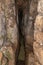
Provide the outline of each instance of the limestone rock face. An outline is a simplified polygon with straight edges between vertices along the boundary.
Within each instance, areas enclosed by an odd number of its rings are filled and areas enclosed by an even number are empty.
[[[34,28],[34,37],[35,43],[34,41],[33,45],[35,56],[35,60],[38,62],[35,62],[36,64],[37,65],[37,63],[40,65],[40,64],[43,65],[43,16],[37,15],[39,16],[36,16],[35,24],[33,25],[35,25]]]
[[[35,57],[35,65],[43,65],[43,3],[42,5],[43,1],[43,0],[39,0],[38,3],[38,7],[37,12],[38,10],[38,16],[37,14],[36,19],[34,25],[34,40],[35,40],[33,44],[33,46]]]
[[[4,46],[0,49],[0,64],[3,65],[7,64],[10,65],[14,65],[15,63],[15,58],[14,60],[15,57],[14,52],[11,46],[8,47]]]
[[[35,62],[34,58],[34,54],[32,53],[30,53],[28,59],[29,57],[28,64],[31,65],[35,65],[35,63],[33,62]]]
[[[0,65],[1,65],[1,63],[3,56],[2,52],[0,50]]]
[[[42,31],[43,33],[43,16],[37,15],[39,16],[36,16],[35,24],[33,25],[35,25],[34,29],[41,32]]]
[[[39,14],[40,12],[42,16],[43,14],[43,0],[38,0],[38,5],[37,10]]]
[[[34,42],[33,48],[34,48],[35,59],[36,63],[37,61],[39,65],[41,65],[39,64],[43,65],[43,45],[40,45],[38,42]],[[37,65],[37,63],[35,64]]]
[[[35,18],[37,14],[37,10],[38,0],[31,0],[29,10],[29,15],[33,17],[34,18]]]
[[[35,62],[34,59],[33,47],[34,37],[34,26],[35,18],[37,14],[37,0],[31,0],[29,6],[30,6],[29,9],[29,14],[27,9],[27,13],[25,14],[24,21],[24,31],[25,37],[24,35],[25,39],[25,44],[26,56],[26,65],[35,65],[34,62]],[[27,20],[25,20],[25,19],[26,19]],[[26,21],[26,24],[25,22]]]
[[[17,21],[16,21],[16,7],[15,7],[15,1],[14,0],[0,0],[0,50],[1,52],[0,52],[0,65],[4,65],[8,63],[8,65],[15,65],[15,56],[16,56],[16,51],[18,46],[18,30],[17,30]],[[11,57],[11,58],[10,57]],[[10,58],[10,59],[9,58]]]
[[[4,56],[2,60],[2,65],[8,64],[7,61],[7,60]]]
[[[8,50],[10,54],[11,59],[9,61],[9,65],[14,65],[15,63],[15,56],[14,51],[12,47],[8,47]]]
[[[6,0],[5,1],[5,6],[6,6],[5,10],[6,22],[6,26],[7,36],[8,40],[12,43],[16,43],[17,45],[18,33],[16,20],[16,12],[14,11],[16,11],[15,7],[15,3],[14,0],[10,0],[12,1],[8,0],[9,1]],[[10,3],[7,3],[8,2]]]
[[[0,5],[0,48],[2,46],[5,38],[6,33],[5,26],[5,18],[4,9],[5,11],[4,6],[4,4],[1,0]]]
[[[22,8],[23,6],[23,21],[21,22],[22,26],[20,27],[24,29],[21,29],[21,30],[23,34],[22,34],[24,38],[25,44],[26,59],[26,65],[43,65],[43,0],[36,0],[31,0],[27,2],[26,0],[22,1],[24,0],[19,1],[21,0],[18,0],[17,5],[21,7]],[[17,21],[16,12],[15,1],[13,0],[6,0],[2,1],[4,2],[0,1],[0,44],[1,48],[0,55],[0,65],[3,64],[1,65],[6,65],[4,64],[8,63],[8,65],[15,65],[15,63],[16,61],[15,62],[16,58],[15,60],[16,56],[16,50],[18,53],[17,49],[18,51],[18,45],[19,47],[18,41],[18,37],[19,39],[18,34]],[[38,1],[38,8],[37,5],[37,1]],[[38,16],[37,14],[38,11]],[[36,16],[36,21],[35,19]],[[1,62],[2,60],[2,64]]]
[[[35,28],[34,33],[34,38],[36,41],[37,42],[41,43],[39,44],[43,43],[43,16],[38,15],[39,16],[36,16],[35,24],[33,25],[35,25],[34,28],[35,26],[34,30]]]

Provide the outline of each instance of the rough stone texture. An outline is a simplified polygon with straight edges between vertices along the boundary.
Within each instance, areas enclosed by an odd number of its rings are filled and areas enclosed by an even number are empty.
[[[19,55],[15,53],[18,53],[18,45],[19,47],[18,40],[18,32],[17,23],[16,16],[16,12],[15,1],[13,0],[5,0],[5,8],[6,6],[5,10],[6,22],[6,27],[7,35],[7,39],[12,45],[14,52],[14,56],[15,54],[14,61],[16,58],[16,56]],[[9,3],[8,4],[8,2],[9,2]],[[15,61],[15,62],[16,62],[17,61]]]
[[[35,40],[35,43],[33,43],[34,53],[35,53],[35,55],[37,58],[36,58],[39,63],[39,64],[43,65],[43,48],[42,47],[43,47],[43,31],[42,30],[43,30],[43,18],[41,16],[40,17],[38,17],[38,19],[36,18],[37,19],[36,21],[37,21],[37,24],[35,24],[35,30],[34,30],[34,40]],[[40,17],[41,17],[41,18]],[[36,23],[36,22],[35,22]]]
[[[6,58],[4,56],[2,60],[2,65],[7,65],[8,63]]]
[[[38,16],[37,14],[34,26],[34,40],[35,40],[33,44],[33,46],[35,57],[35,65],[43,65],[43,0],[39,0],[38,3],[38,10],[37,8],[38,12]]]
[[[36,26],[33,28],[37,31],[43,32],[43,16],[37,15],[36,18],[34,26]]]
[[[11,0],[8,0],[9,4],[8,2],[7,4],[7,0],[5,0],[6,5],[5,3],[6,6],[5,11],[6,20],[6,24],[7,36],[8,40],[12,43],[17,45],[18,41],[17,42],[18,38],[18,32],[17,28],[16,17],[15,12],[16,14],[15,10],[15,6],[14,3],[15,5],[14,0],[10,1]]]
[[[30,1],[29,12],[29,16],[30,16],[34,19],[35,18],[37,14],[37,10],[38,0],[32,0]]]
[[[43,0],[38,0],[38,5],[37,10],[40,15],[40,12],[42,16],[43,14]]]
[[[34,54],[32,52],[30,53],[28,58],[30,59],[27,60],[27,64],[30,65],[35,65],[35,63],[33,62],[35,62],[34,58]]]
[[[11,58],[9,61],[9,65],[15,65],[15,61],[16,63],[15,58],[14,49],[13,51],[12,47],[8,47],[8,50],[10,54]]]
[[[36,41],[37,42],[38,42],[43,45],[43,33],[36,31],[35,30],[34,38]]]
[[[30,1],[30,5],[29,6],[30,6],[29,11],[27,10],[27,13],[26,14],[27,14],[27,20],[24,21],[24,24],[25,24],[25,21],[26,21],[26,24],[24,29],[25,29],[25,36],[24,37],[25,37],[25,50],[26,50],[26,60],[25,60],[26,61],[26,65],[36,65],[34,64],[33,43],[34,42],[34,22],[35,22],[35,18],[37,14],[37,0],[32,0],[32,1]],[[29,13],[28,13],[29,12]],[[32,53],[32,54],[31,53]],[[30,57],[29,56],[30,56]]]
[[[1,50],[0,55],[0,61],[2,65],[6,65],[4,64],[8,65],[6,64],[10,65],[14,65],[15,63],[15,58],[14,60],[15,56],[15,55],[12,47],[10,45],[9,47],[3,46],[0,50]]]
[[[16,52],[18,47],[18,30],[17,30],[17,23],[16,22],[18,22],[16,21],[16,9],[15,9],[16,7],[15,7],[15,1],[14,0],[2,0],[0,1],[0,48],[1,48],[1,50],[3,50],[2,53],[5,55],[5,57],[4,57],[1,59],[1,57],[0,58],[1,60],[0,61],[2,61],[2,65],[6,64],[6,62],[10,61],[9,62],[8,65],[15,65],[15,62],[17,62],[15,61],[16,58],[15,58],[16,57]],[[8,59],[6,60],[6,54],[7,54],[6,49],[5,47],[7,47],[8,50],[12,58],[12,60],[11,59],[8,60]],[[9,47],[7,47],[8,45]],[[1,55],[1,52],[0,55]],[[4,47],[4,46],[6,46]],[[10,47],[11,46],[11,47]],[[13,48],[13,49],[12,49]],[[6,52],[6,53],[5,52]],[[5,54],[4,54],[5,53]],[[2,55],[3,56],[3,55]],[[6,60],[6,61],[5,60]]]
[[[34,62],[32,62],[34,57],[34,54],[33,54],[33,41],[34,41],[34,21],[35,21],[35,18],[37,14],[37,0],[31,0],[31,1],[30,0],[28,2],[25,0],[24,1],[22,0],[20,1],[20,0],[18,0],[18,3],[17,4],[18,4],[18,6],[20,6],[20,8],[22,8],[23,11],[23,18],[22,18],[22,21],[20,22],[21,25],[20,25],[20,29],[23,36],[24,36],[24,41],[25,41],[25,53],[26,53],[26,56],[25,56],[25,65],[29,65],[29,64],[32,64],[33,65],[34,64]],[[23,5],[24,2],[25,4]],[[22,3],[21,1],[23,1]],[[21,3],[21,5],[19,3]],[[26,3],[25,2],[26,2]],[[31,54],[32,53],[32,54]],[[30,62],[29,62],[30,61]]]
[[[33,49],[34,47],[35,58],[37,62],[41,65],[43,65],[43,46],[38,43],[39,42],[34,42]]]
[[[0,52],[0,65],[1,65],[1,63],[3,55],[1,51]]]
[[[40,64],[36,59],[35,61],[35,65],[40,65]]]
[[[5,26],[5,19],[4,8],[4,2],[0,1],[0,48],[4,43],[6,33]]]
[[[36,15],[36,18],[34,26],[34,38],[36,41],[37,42],[41,43],[39,44],[43,43],[43,16],[38,15],[37,17]]]
[[[20,2],[16,3],[20,5],[17,6],[21,6],[19,7],[23,8],[23,21],[20,23],[24,26],[19,26],[23,29],[21,29],[23,37],[24,35],[25,46],[26,58],[25,56],[26,60],[25,58],[26,64],[27,65],[39,65],[43,65],[43,48],[42,50],[43,44],[43,16],[39,16],[42,15],[43,15],[43,0],[39,0],[38,3],[38,9],[37,7],[37,0],[26,1],[24,0],[25,1],[21,0],[22,1],[18,0]],[[3,56],[1,52],[0,53],[0,62],[2,60],[2,65],[6,64],[6,62],[8,62],[8,65],[15,65],[16,60],[15,62],[16,58],[15,60],[16,57],[16,53],[17,54],[16,52],[18,51],[18,45],[19,47],[18,40],[18,31],[16,17],[15,1],[13,0],[5,0],[2,2],[1,0],[0,5],[0,45],[1,47],[4,43],[4,45],[2,48],[3,51],[2,52],[4,51],[4,53],[6,52],[6,48],[4,46],[6,46],[8,51],[9,51],[12,59],[10,59],[9,62],[7,60],[9,59],[5,58],[7,57],[5,53],[4,55],[5,57],[3,57],[3,60],[2,57]],[[36,16],[37,14],[37,10],[38,10],[38,14],[40,15]],[[35,64],[34,63],[34,57],[35,55]],[[34,50],[34,55],[33,53],[33,48]],[[36,21],[35,21],[35,17],[36,17]],[[35,43],[33,43],[34,41],[35,39]],[[34,20],[35,22],[35,23],[34,25]],[[10,47],[11,45],[13,47]],[[10,46],[9,44],[10,41]],[[8,45],[9,47],[7,47]]]

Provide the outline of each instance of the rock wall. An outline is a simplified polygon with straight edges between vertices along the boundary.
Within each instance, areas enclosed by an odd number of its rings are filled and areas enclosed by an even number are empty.
[[[17,26],[16,15],[16,11],[15,7],[16,9],[15,5],[15,1],[13,0],[0,0],[0,65],[8,65],[6,64],[11,65],[15,65],[16,61],[16,51],[18,47],[18,33]]]
[[[33,46],[35,57],[35,65],[43,65],[43,0],[38,0],[38,8],[37,6],[38,16],[37,14],[34,26],[34,41],[35,39]]]
[[[23,12],[23,19],[22,17],[23,20],[21,22],[22,25],[20,25],[21,32],[24,38],[24,43],[23,43],[25,47],[25,65],[43,65],[43,0],[26,0],[28,1],[24,0],[19,1],[21,0],[16,1],[18,0],[14,1],[16,0],[0,0],[0,65],[6,65],[4,64],[11,65],[16,65],[16,58],[18,57],[19,47],[19,40],[21,43],[19,36],[18,25],[19,23],[17,21],[17,17],[18,15],[17,10],[20,8],[22,8]],[[17,3],[14,2],[18,1],[17,2]]]

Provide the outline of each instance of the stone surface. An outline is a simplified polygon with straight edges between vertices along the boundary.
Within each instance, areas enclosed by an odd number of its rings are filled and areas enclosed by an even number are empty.
[[[34,58],[34,54],[31,52],[29,55],[28,60],[28,64],[26,65],[35,65],[35,63],[33,62],[35,62]]]
[[[38,31],[35,31],[34,35],[34,39],[41,44],[42,43],[43,45],[43,33]]]
[[[36,18],[34,26],[34,29],[39,31],[43,32],[43,16],[37,15]]]
[[[2,59],[3,55],[1,51],[0,52],[0,61]]]
[[[2,65],[7,65],[8,63],[7,59],[4,57],[3,57],[2,61]]]
[[[5,26],[5,19],[4,8],[4,2],[1,1],[0,4],[0,46],[2,46],[5,38],[6,33]]]
[[[11,46],[7,47],[5,46],[1,48],[0,57],[0,61],[2,61],[2,65],[8,64],[9,65],[14,65],[15,63],[15,55],[13,50]],[[1,52],[2,52],[2,53],[1,54]],[[3,58],[2,59],[2,57],[3,57]]]
[[[35,40],[33,44],[34,55],[35,57],[35,65],[43,65],[43,0],[38,0],[38,4],[37,8],[38,14],[36,17],[36,19],[34,25],[34,40]]]
[[[3,56],[2,52],[0,50],[0,65],[1,65],[1,63]]]
[[[35,65],[40,65],[40,63],[36,61],[35,60]]]
[[[43,0],[38,0],[38,6],[37,10],[39,14],[43,15]]]
[[[40,64],[43,65],[43,45],[41,45],[37,42],[34,42],[33,49],[34,47],[34,52],[36,61]]]
[[[38,0],[31,0],[30,2],[29,11],[29,15],[33,17],[34,19],[36,17],[37,13],[37,8]]]
[[[22,6],[22,2],[24,5],[23,6],[26,6],[24,8],[26,8],[26,9],[23,9],[24,11],[23,13],[24,13],[24,20],[23,20],[23,30],[21,30],[24,33],[25,36],[24,37],[25,37],[25,40],[24,41],[25,41],[25,50],[26,50],[26,55],[28,55],[28,56],[26,56],[27,57],[26,62],[28,63],[26,65],[29,65],[30,64],[30,65],[34,65],[34,54],[35,54],[36,57],[39,59],[39,61],[43,65],[43,55],[42,54],[43,54],[43,50],[41,49],[41,50],[39,50],[39,46],[41,44],[42,47],[42,42],[43,42],[43,33],[41,31],[43,31],[43,23],[42,22],[43,22],[43,17],[41,17],[39,16],[39,18],[37,18],[37,20],[36,20],[37,22],[35,22],[35,30],[34,30],[34,19],[35,19],[37,13],[37,0],[32,0],[30,1],[30,5],[29,4],[27,5],[27,2],[26,3],[22,0],[21,1],[19,0],[19,3],[16,3],[19,4],[20,7]],[[6,32],[7,34],[4,37],[3,39],[4,39],[4,44],[6,42],[7,45],[7,42],[6,39],[9,41],[12,45],[13,46],[13,50],[12,47],[9,46],[9,47],[6,46],[6,47],[2,47],[2,49],[1,49],[4,55],[4,58],[2,59],[2,65],[6,64],[7,60],[9,60],[9,62],[8,62],[9,64],[8,65],[15,65],[15,62],[17,62],[15,61],[16,55],[15,54],[18,49],[17,48],[18,47],[18,28],[17,28],[17,21],[16,21],[16,9],[15,9],[15,3],[14,0],[5,0],[4,3],[6,4],[4,5],[5,7],[4,7],[4,12],[5,14],[4,15],[5,15],[5,20],[6,20]],[[36,49],[37,46],[36,44],[34,45],[33,41],[34,41],[34,39],[38,42],[40,41],[40,44],[38,45],[38,49]],[[6,49],[9,51],[11,58],[11,59],[8,58],[6,54],[7,54]],[[4,13],[2,11],[0,17],[2,18],[1,16]],[[39,53],[39,56],[37,57],[37,53]],[[34,48],[34,54],[33,54],[33,48]],[[0,6],[0,11],[1,11],[1,6]],[[39,9],[42,7],[43,8],[43,6],[41,6]],[[0,25],[0,29],[1,29],[1,25]],[[38,28],[39,31],[36,30]],[[29,5],[29,8],[28,8],[28,5]],[[42,61],[40,61],[40,58]],[[39,20],[39,18],[41,19]],[[0,43],[2,43],[2,41]],[[42,9],[43,12],[43,9]],[[41,23],[40,23],[41,20]],[[3,32],[3,30],[2,31]],[[34,33],[36,33],[34,34]],[[6,37],[8,37],[6,38]],[[35,38],[33,39],[33,38]],[[40,52],[40,51],[42,51]],[[0,53],[2,55],[2,54]],[[0,58],[2,58],[0,57]],[[24,4],[25,3],[25,4]],[[1,4],[0,4],[1,5]],[[3,8],[3,7],[2,7]],[[29,9],[30,8],[30,9]],[[0,19],[1,20],[1,19]],[[40,31],[40,32],[39,31]],[[0,34],[1,35],[1,34]],[[35,36],[34,36],[35,35]],[[40,40],[41,40],[41,41]],[[36,46],[36,47],[35,46]],[[15,51],[15,52],[14,51]],[[42,57],[42,58],[41,58]],[[6,59],[7,58],[7,59]],[[6,60],[6,61],[5,61]]]
[[[15,60],[15,55],[13,50],[12,47],[8,47],[8,50],[10,54],[11,58],[10,60],[9,58],[9,65],[15,65],[16,61]]]

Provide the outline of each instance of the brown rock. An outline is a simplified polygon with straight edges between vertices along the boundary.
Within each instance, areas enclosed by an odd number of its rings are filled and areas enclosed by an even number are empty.
[[[2,60],[3,55],[1,51],[0,52],[0,60]]]
[[[26,61],[25,65],[34,65],[34,56],[33,52],[29,52],[31,53],[27,54],[26,59]]]
[[[10,54],[11,59],[9,59],[9,65],[15,65],[15,55],[13,50],[12,47],[8,47],[8,50]]]
[[[2,50],[4,57],[3,55],[2,64],[3,65],[8,63],[8,65],[14,65],[15,61],[15,57],[14,52],[11,46],[5,47],[7,46],[5,46],[1,48],[1,52]]]
[[[29,54],[28,65],[35,65],[34,62],[35,62],[34,58],[34,54],[32,52]]]
[[[40,64],[43,65],[43,45],[38,44],[40,43],[34,42],[33,47],[35,56],[35,60]]]
[[[1,51],[0,52],[0,65],[1,65],[1,63],[3,55]]]
[[[34,38],[37,42],[42,43],[43,43],[43,33],[38,31],[35,31],[34,34]]]
[[[38,1],[36,0],[32,0],[30,4],[30,6],[29,13],[31,17],[32,15],[33,19],[37,13],[37,7]]]
[[[43,15],[43,0],[39,0],[38,4],[38,8],[37,9],[38,13]]]
[[[43,31],[43,16],[38,15],[37,17],[36,15],[35,25],[34,23],[35,30],[42,31]]]
[[[35,61],[35,65],[40,65],[39,62]]]
[[[8,64],[7,60],[3,55],[2,64],[3,65],[7,65]]]

